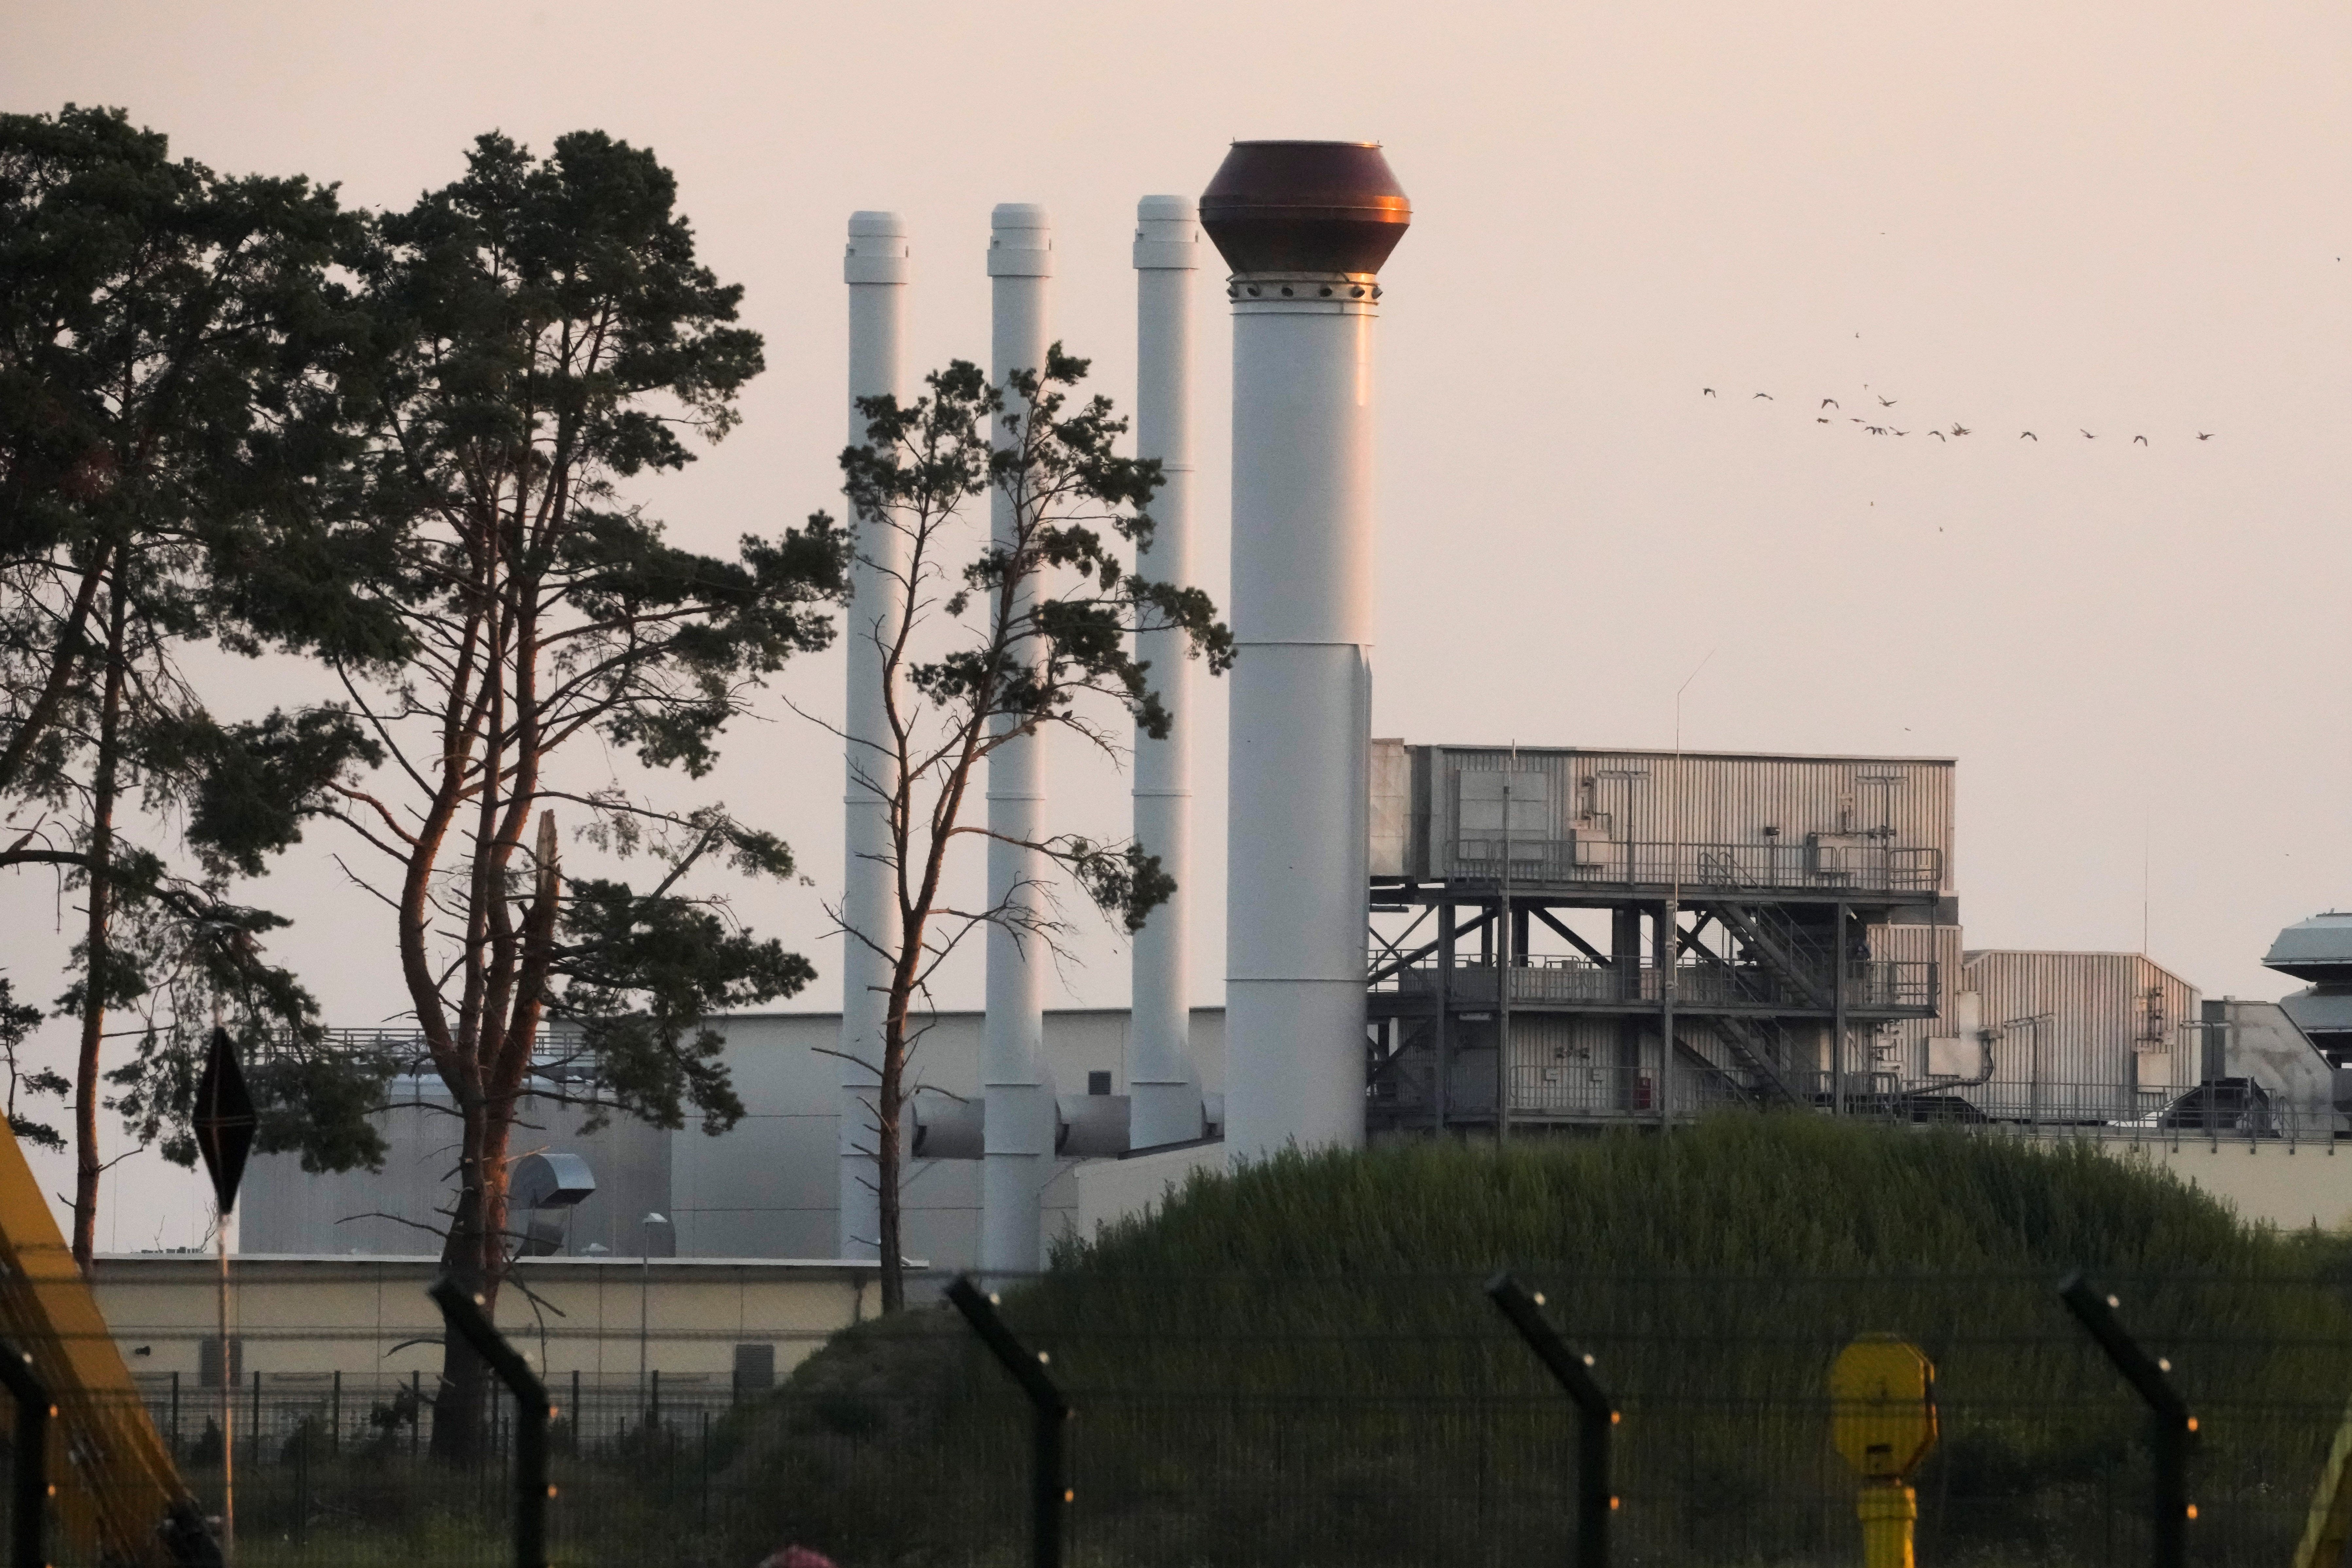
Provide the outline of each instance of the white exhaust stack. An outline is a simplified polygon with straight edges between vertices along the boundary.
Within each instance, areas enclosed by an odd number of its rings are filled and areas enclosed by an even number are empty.
[[[1376,143],[1237,142],[1200,201],[1202,224],[1228,263],[1234,315],[1232,589],[1229,604],[1238,650],[1230,691],[1226,1142],[1232,1160],[1251,1161],[1286,1147],[1359,1146],[1363,1140],[1366,1046],[1367,787],[1372,622],[1373,439],[1371,331],[1380,293],[1374,276],[1410,223],[1410,207]]]
[[[889,961],[900,933],[886,802],[895,784],[885,718],[883,655],[874,629],[896,617],[903,591],[892,574],[903,572],[904,552],[896,531],[854,515],[849,521],[856,552],[846,624],[845,868],[841,921],[854,935],[844,937],[836,1257],[877,1258],[880,1227],[875,1121]],[[901,327],[910,265],[906,226],[894,213],[857,212],[850,216],[845,272],[849,292],[849,443],[866,444],[868,420],[856,406],[859,397],[902,395]]]
[[[1041,1189],[1051,1173],[1055,1146],[1055,1095],[1043,1058],[1043,984],[1047,956],[1037,939],[1017,940],[1014,932],[992,922],[986,932],[985,1015],[982,1058],[984,1142],[980,1268],[983,1273],[1030,1273],[1041,1266]],[[992,378],[1001,389],[1014,370],[1042,371],[1049,342],[1049,296],[1053,258],[1049,219],[1042,206],[1007,203],[993,209],[987,271],[992,281]],[[1039,737],[1012,739],[991,754],[987,783],[988,823],[986,895],[990,908],[1042,905],[1049,869],[1045,858],[1005,840],[1037,842],[1042,837],[1044,750]],[[992,492],[992,539],[1009,549],[1016,522],[1006,497]],[[1016,439],[1001,414],[992,433],[1000,448]]]
[[[1144,851],[1157,855],[1178,888],[1134,938],[1126,1076],[1130,1100],[1129,1148],[1140,1149],[1199,1139],[1203,1130],[1202,1098],[1189,1059],[1188,957],[1192,710],[1184,636],[1172,630],[1141,633],[1137,649],[1172,721],[1165,740],[1154,740],[1139,728],[1134,740],[1134,834]],[[1192,290],[1202,251],[1196,202],[1186,195],[1153,195],[1139,201],[1133,256],[1138,277],[1137,455],[1160,459],[1166,480],[1150,509],[1156,526],[1150,547],[1139,555],[1138,569],[1149,576],[1182,585],[1192,583],[1191,510],[1193,472],[1190,391],[1192,338]]]

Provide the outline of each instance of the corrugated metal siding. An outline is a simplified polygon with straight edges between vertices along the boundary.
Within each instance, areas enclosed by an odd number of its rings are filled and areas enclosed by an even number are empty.
[[[1948,760],[1784,757],[1749,754],[1526,749],[1415,747],[1428,765],[1415,769],[1414,818],[1428,825],[1426,874],[1435,879],[1468,874],[1457,869],[1456,850],[1464,836],[1460,774],[1510,770],[1544,780],[1543,833],[1552,843],[1565,843],[1579,830],[1617,845],[1736,846],[1782,858],[1791,872],[1805,864],[1811,835],[1853,836],[1864,846],[1934,852],[1936,890],[1948,892],[1953,885],[1953,765]],[[1515,813],[1514,859],[1532,851],[1516,843],[1519,813]]]
[[[1407,875],[1413,770],[1407,748],[1402,740],[1376,739],[1370,742],[1369,775],[1369,874],[1373,877],[1402,877]]]
[[[1898,924],[1868,926],[1865,932],[1873,960],[1933,962],[1936,965],[1936,1018],[1902,1020],[1882,1026],[1875,1040],[1878,1069],[1895,1072],[1906,1085],[1927,1077],[1927,1040],[1931,1037],[1954,1034],[1959,993],[1967,986],[1962,929],[1952,925]]]
[[[1961,1090],[1999,1118],[2022,1118],[2034,1105],[2034,1028],[2018,1021],[2048,1013],[2041,1027],[2038,1107],[2042,1119],[2129,1120],[2161,1109],[2164,1100],[2198,1081],[2199,1038],[2189,1026],[2200,1017],[2197,989],[2137,954],[1977,951],[1966,957],[1967,985],[1980,994],[1984,1027],[1994,1031],[1995,1076],[1983,1089]]]

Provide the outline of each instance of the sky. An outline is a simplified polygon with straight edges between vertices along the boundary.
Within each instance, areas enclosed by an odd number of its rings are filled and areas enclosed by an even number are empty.
[[[1378,139],[1414,205],[1413,226],[1383,273],[1376,732],[1425,742],[1663,746],[1681,726],[1690,747],[1957,757],[1960,907],[1970,945],[2146,951],[2210,994],[2279,995],[2259,956],[2281,925],[2352,900],[2342,590],[2352,559],[2340,450],[2352,357],[2352,14],[2325,4],[1520,4],[842,5],[15,2],[0,13],[0,109],[114,104],[222,171],[311,174],[364,206],[401,205],[459,175],[472,137],[496,128],[536,148],[583,127],[651,147],[676,174],[702,251],[769,345],[732,437],[636,496],[684,542],[716,551],[836,503],[845,333],[840,250],[850,210],[898,209],[912,228],[909,369],[986,355],[988,211],[998,201],[1043,202],[1056,226],[1055,331],[1123,404],[1133,390],[1132,212],[1142,194],[1199,191],[1234,137]],[[741,918],[811,952],[825,974],[792,1006],[837,1005],[822,900],[840,873],[838,751],[786,704],[838,713],[838,654],[800,663],[689,800],[719,797],[791,838],[814,885],[736,888]],[[321,826],[251,894],[298,919],[279,944],[340,1024],[376,1025],[403,1007],[386,919],[337,868],[352,844]],[[1215,275],[1201,274],[1198,382],[1200,580],[1223,596],[1229,335]],[[1202,696],[1193,996],[1213,1004],[1222,971],[1223,693]],[[100,1247],[187,1244],[202,1234],[195,1184],[139,1156],[116,1168]],[[72,900],[26,878],[0,903],[9,967],[26,993],[49,994]],[[1054,761],[1056,824],[1118,832],[1126,782],[1064,746]],[[1123,1005],[1124,950],[1088,933],[1064,967],[1053,1005]],[[300,696],[304,671],[224,669],[224,705]],[[943,999],[977,1004],[975,967]]]

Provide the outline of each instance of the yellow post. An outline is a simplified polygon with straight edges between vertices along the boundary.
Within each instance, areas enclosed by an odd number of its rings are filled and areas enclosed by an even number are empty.
[[[1864,1568],[1914,1568],[1914,1526],[1916,1515],[1916,1494],[1910,1487],[1898,1482],[1876,1481],[1864,1483],[1856,1509],[1863,1529]]]
[[[1843,1351],[1829,1371],[1833,1444],[1863,1482],[1856,1508],[1863,1530],[1865,1568],[1913,1568],[1916,1497],[1907,1479],[1931,1450],[1937,1434],[1931,1363],[1916,1346],[1889,1335],[1865,1335]]]

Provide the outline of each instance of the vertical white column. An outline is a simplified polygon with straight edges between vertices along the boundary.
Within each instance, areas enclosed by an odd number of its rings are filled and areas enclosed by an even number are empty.
[[[1156,741],[1139,728],[1134,740],[1134,834],[1142,849],[1157,856],[1178,887],[1134,938],[1126,1079],[1130,1100],[1129,1148],[1139,1149],[1198,1139],[1203,1131],[1202,1096],[1189,1058],[1188,933],[1191,899],[1191,752],[1193,721],[1186,641],[1181,631],[1141,633],[1137,650],[1171,721],[1167,737]],[[1192,582],[1192,439],[1191,401],[1193,283],[1202,251],[1196,201],[1186,195],[1153,195],[1139,201],[1133,256],[1138,277],[1138,382],[1135,409],[1138,457],[1160,459],[1166,481],[1150,508],[1156,531],[1137,563],[1143,575],[1183,585]]]
[[[1301,1148],[1360,1145],[1364,1121],[1368,797],[1373,535],[1372,300],[1287,280],[1244,283],[1234,298],[1232,620],[1239,650],[1230,679],[1226,1145],[1234,1160],[1260,1157],[1295,1142]]]
[[[1226,1143],[1236,1163],[1286,1148],[1354,1147],[1364,1139],[1370,712],[1373,600],[1373,324],[1381,290],[1375,276],[1410,225],[1410,206],[1376,142],[1236,141],[1200,200],[1202,226],[1231,268],[1227,293],[1234,310],[1232,589],[1228,605],[1238,651],[1230,686]]]
[[[838,1148],[839,1177],[836,1253],[844,1258],[877,1258],[880,1224],[877,1173],[878,1089],[887,987],[900,931],[887,802],[897,783],[885,721],[883,640],[903,605],[904,548],[897,531],[855,515],[849,521],[856,551],[845,629],[846,662],[844,926],[843,984]],[[902,320],[910,261],[905,225],[896,213],[859,212],[851,216],[845,269],[849,296],[849,444],[866,444],[868,420],[856,406],[860,397],[902,395]]]
[[[984,1111],[981,1269],[992,1273],[1034,1272],[1042,1262],[1040,1191],[1052,1172],[1055,1128],[1054,1088],[1043,1057],[1043,985],[1048,956],[1034,937],[1024,940],[1001,923],[986,931],[985,1016],[982,1063]],[[1049,218],[1041,205],[1005,203],[993,209],[987,266],[992,287],[992,378],[1001,388],[1014,370],[1043,370],[1048,342],[1052,243]],[[991,754],[986,788],[989,828],[986,893],[991,908],[1042,906],[1049,867],[1044,856],[1017,845],[1043,837],[1044,749],[1039,737],[1012,739]],[[992,495],[992,537],[999,547],[1011,546],[1017,522],[1006,496]],[[1017,439],[1013,419],[1025,419],[1026,409],[1010,393],[992,433],[1000,448]]]

